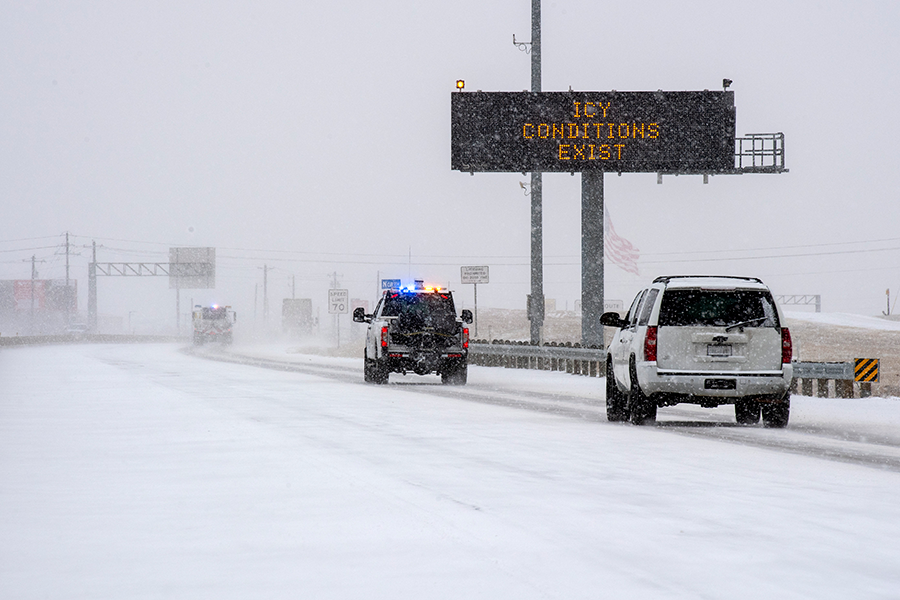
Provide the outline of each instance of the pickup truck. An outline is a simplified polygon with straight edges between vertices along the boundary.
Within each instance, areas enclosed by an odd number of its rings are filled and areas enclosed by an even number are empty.
[[[391,372],[406,374],[410,372],[422,375],[438,373],[445,385],[465,385],[467,381],[467,362],[470,330],[465,326],[473,321],[472,311],[463,310],[457,318],[452,292],[440,288],[404,289],[399,290],[386,290],[371,314],[366,314],[362,307],[353,311],[353,321],[368,323],[364,361],[364,378],[367,383],[387,384]]]

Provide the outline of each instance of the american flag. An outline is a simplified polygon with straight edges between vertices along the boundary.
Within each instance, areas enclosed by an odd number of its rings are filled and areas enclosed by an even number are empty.
[[[630,242],[618,235],[615,231],[608,210],[604,219],[604,241],[605,257],[627,272],[639,275],[637,261],[640,257],[639,250],[633,246]]]

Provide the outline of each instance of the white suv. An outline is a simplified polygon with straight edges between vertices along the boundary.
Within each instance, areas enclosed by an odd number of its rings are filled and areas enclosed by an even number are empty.
[[[792,345],[789,331],[769,290],[759,279],[739,277],[672,276],[658,278],[636,296],[625,318],[616,313],[604,313],[600,319],[604,325],[619,328],[606,351],[607,416],[610,421],[630,420],[636,424],[655,422],[658,407],[686,403],[715,407],[721,404],[734,404],[737,423],[748,425],[759,423],[760,415],[766,427],[785,427],[789,417]]]

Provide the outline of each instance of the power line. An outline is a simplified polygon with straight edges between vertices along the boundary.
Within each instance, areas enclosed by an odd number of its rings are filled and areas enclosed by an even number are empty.
[[[24,248],[10,249],[0,250],[0,252],[6,253],[21,252],[28,252],[36,250],[50,249],[54,249],[58,247],[58,245],[51,246],[45,246]]]
[[[753,260],[761,260],[779,258],[791,258],[840,255],[900,250],[900,246],[887,248],[866,249],[812,253],[788,254],[761,256],[739,257],[703,258],[663,261],[648,261],[638,260],[639,264],[664,264],[694,262],[713,262],[730,261]]]
[[[28,241],[34,241],[38,240],[51,239],[60,236],[40,236],[42,237],[23,238],[8,240],[0,240],[0,243],[10,243]]]
[[[872,240],[835,242],[820,244],[810,244],[774,247],[750,248],[719,250],[707,250],[654,253],[644,253],[645,256],[670,255],[707,254],[711,253],[732,252],[743,252],[760,251],[781,250],[807,248],[826,247],[871,243],[893,242],[900,241],[900,238],[884,238]]]
[[[899,250],[900,247],[876,248],[867,248],[821,252],[778,254],[759,256],[732,256],[737,253],[800,249],[805,248],[824,248],[873,243],[896,242],[900,237],[860,241],[849,241],[768,247],[731,249],[712,251],[691,251],[655,253],[643,253],[644,258],[658,256],[682,256],[729,253],[731,256],[721,256],[667,260],[638,260],[640,265],[735,261],[742,260],[759,260],[859,254]],[[373,258],[371,253],[350,253],[230,247],[219,247],[220,250],[235,252],[266,253],[262,256],[225,254],[217,257],[224,260],[236,260],[330,264],[386,265],[401,266],[408,263],[407,254],[390,254]],[[528,266],[527,255],[441,255],[427,254],[414,261],[418,266],[456,266],[455,259],[474,260],[522,260],[518,262],[501,263],[496,266],[518,267]],[[579,264],[577,255],[551,255],[547,258],[574,259],[547,263],[546,266],[575,266]],[[125,248],[104,247],[105,251],[139,255],[143,254],[164,255],[164,250],[145,251]],[[116,238],[94,237],[95,240],[174,247],[166,243]],[[28,252],[55,248],[59,246],[40,246],[34,247],[0,250],[1,253]],[[37,238],[23,238],[6,242],[48,239],[58,236],[45,236]],[[74,238],[87,238],[88,236],[69,234]],[[360,260],[356,257],[364,257],[370,260]],[[347,257],[342,259],[324,257]],[[283,257],[290,254],[296,257]]]

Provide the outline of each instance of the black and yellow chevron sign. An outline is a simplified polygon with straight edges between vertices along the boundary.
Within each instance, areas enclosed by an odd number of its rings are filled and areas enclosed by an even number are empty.
[[[879,359],[855,359],[854,369],[855,377],[855,381],[860,382],[879,382]]]

